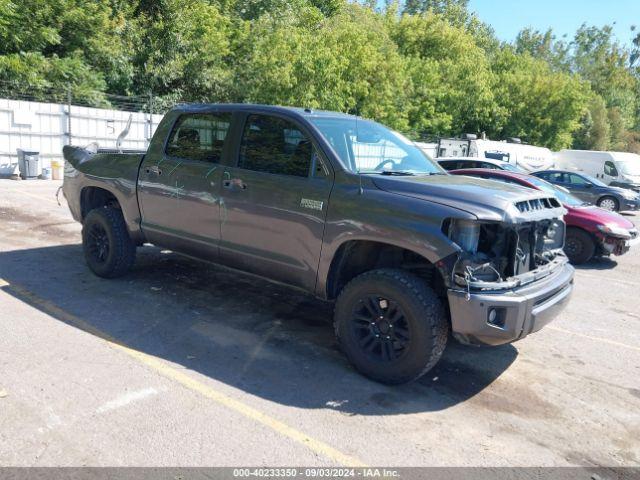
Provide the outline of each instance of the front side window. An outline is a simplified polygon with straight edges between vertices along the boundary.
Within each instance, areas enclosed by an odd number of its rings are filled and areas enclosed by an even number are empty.
[[[604,173],[609,176],[616,177],[618,176],[618,172],[614,164],[610,161],[606,161],[604,165]]]
[[[470,161],[460,161],[458,164],[458,169],[470,169],[477,168],[480,166],[476,163],[478,162]]]
[[[491,163],[485,162],[483,162],[481,168],[494,170],[498,170],[500,168],[496,165]]]
[[[170,135],[165,152],[171,156],[214,163],[220,163],[225,140],[231,123],[231,113],[217,113],[215,114],[190,114],[182,115],[176,123]]]
[[[573,185],[584,186],[584,185],[588,185],[590,182],[586,179],[578,175],[574,174],[570,174],[569,177],[569,183]]]
[[[249,115],[246,121],[242,139],[239,162],[237,167],[267,173],[305,177],[309,175],[310,167],[315,158],[313,145],[304,133],[293,123],[285,119],[267,115]]]

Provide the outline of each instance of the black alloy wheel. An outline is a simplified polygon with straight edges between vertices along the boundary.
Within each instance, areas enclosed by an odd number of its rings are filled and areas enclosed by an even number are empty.
[[[374,361],[388,362],[401,358],[406,351],[411,340],[411,334],[409,326],[402,308],[395,302],[379,295],[370,295],[361,299],[356,305],[353,312],[352,323],[353,333],[358,340],[358,344],[364,354]]]

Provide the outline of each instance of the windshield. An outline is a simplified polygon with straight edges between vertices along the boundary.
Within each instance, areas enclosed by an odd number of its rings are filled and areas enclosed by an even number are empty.
[[[551,194],[556,196],[561,203],[568,206],[575,207],[580,206],[586,203],[573,196],[565,190],[550,183],[537,177],[531,176],[527,180],[531,183],[543,191]]]
[[[338,155],[345,166],[355,173],[372,173],[437,174],[445,174],[444,170],[411,141],[399,133],[391,130],[375,122],[352,117],[335,118],[325,117],[308,118],[316,126]]]
[[[636,162],[630,161],[626,161],[624,162],[617,162],[617,164],[623,174],[635,176],[640,176],[640,161]]]
[[[505,170],[520,173],[527,173],[523,169],[513,164],[508,163],[504,163],[500,165],[503,170]]]
[[[595,178],[588,175],[582,174],[582,176],[590,182],[596,185],[597,186],[604,187],[608,186],[606,184],[599,180]]]

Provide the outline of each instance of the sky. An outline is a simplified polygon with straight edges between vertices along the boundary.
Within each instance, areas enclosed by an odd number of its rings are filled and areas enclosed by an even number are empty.
[[[480,19],[493,27],[499,39],[507,41],[513,40],[522,28],[529,26],[542,31],[552,28],[558,38],[567,33],[570,39],[580,25],[585,22],[589,25],[601,26],[615,23],[614,32],[617,38],[626,45],[630,45],[633,35],[629,28],[633,25],[637,26],[636,34],[640,28],[640,0],[484,0],[470,0],[469,6],[471,11],[475,11]]]

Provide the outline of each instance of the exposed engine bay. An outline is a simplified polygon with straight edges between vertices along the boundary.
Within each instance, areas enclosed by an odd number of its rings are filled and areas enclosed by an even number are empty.
[[[559,218],[537,218],[533,221],[524,221],[512,224],[506,223],[463,220],[450,220],[443,225],[443,230],[461,250],[451,273],[451,283],[469,290],[489,290],[511,288],[528,283],[546,275],[558,265],[567,261],[563,251],[565,232],[565,223]],[[554,204],[548,208],[558,208]]]

